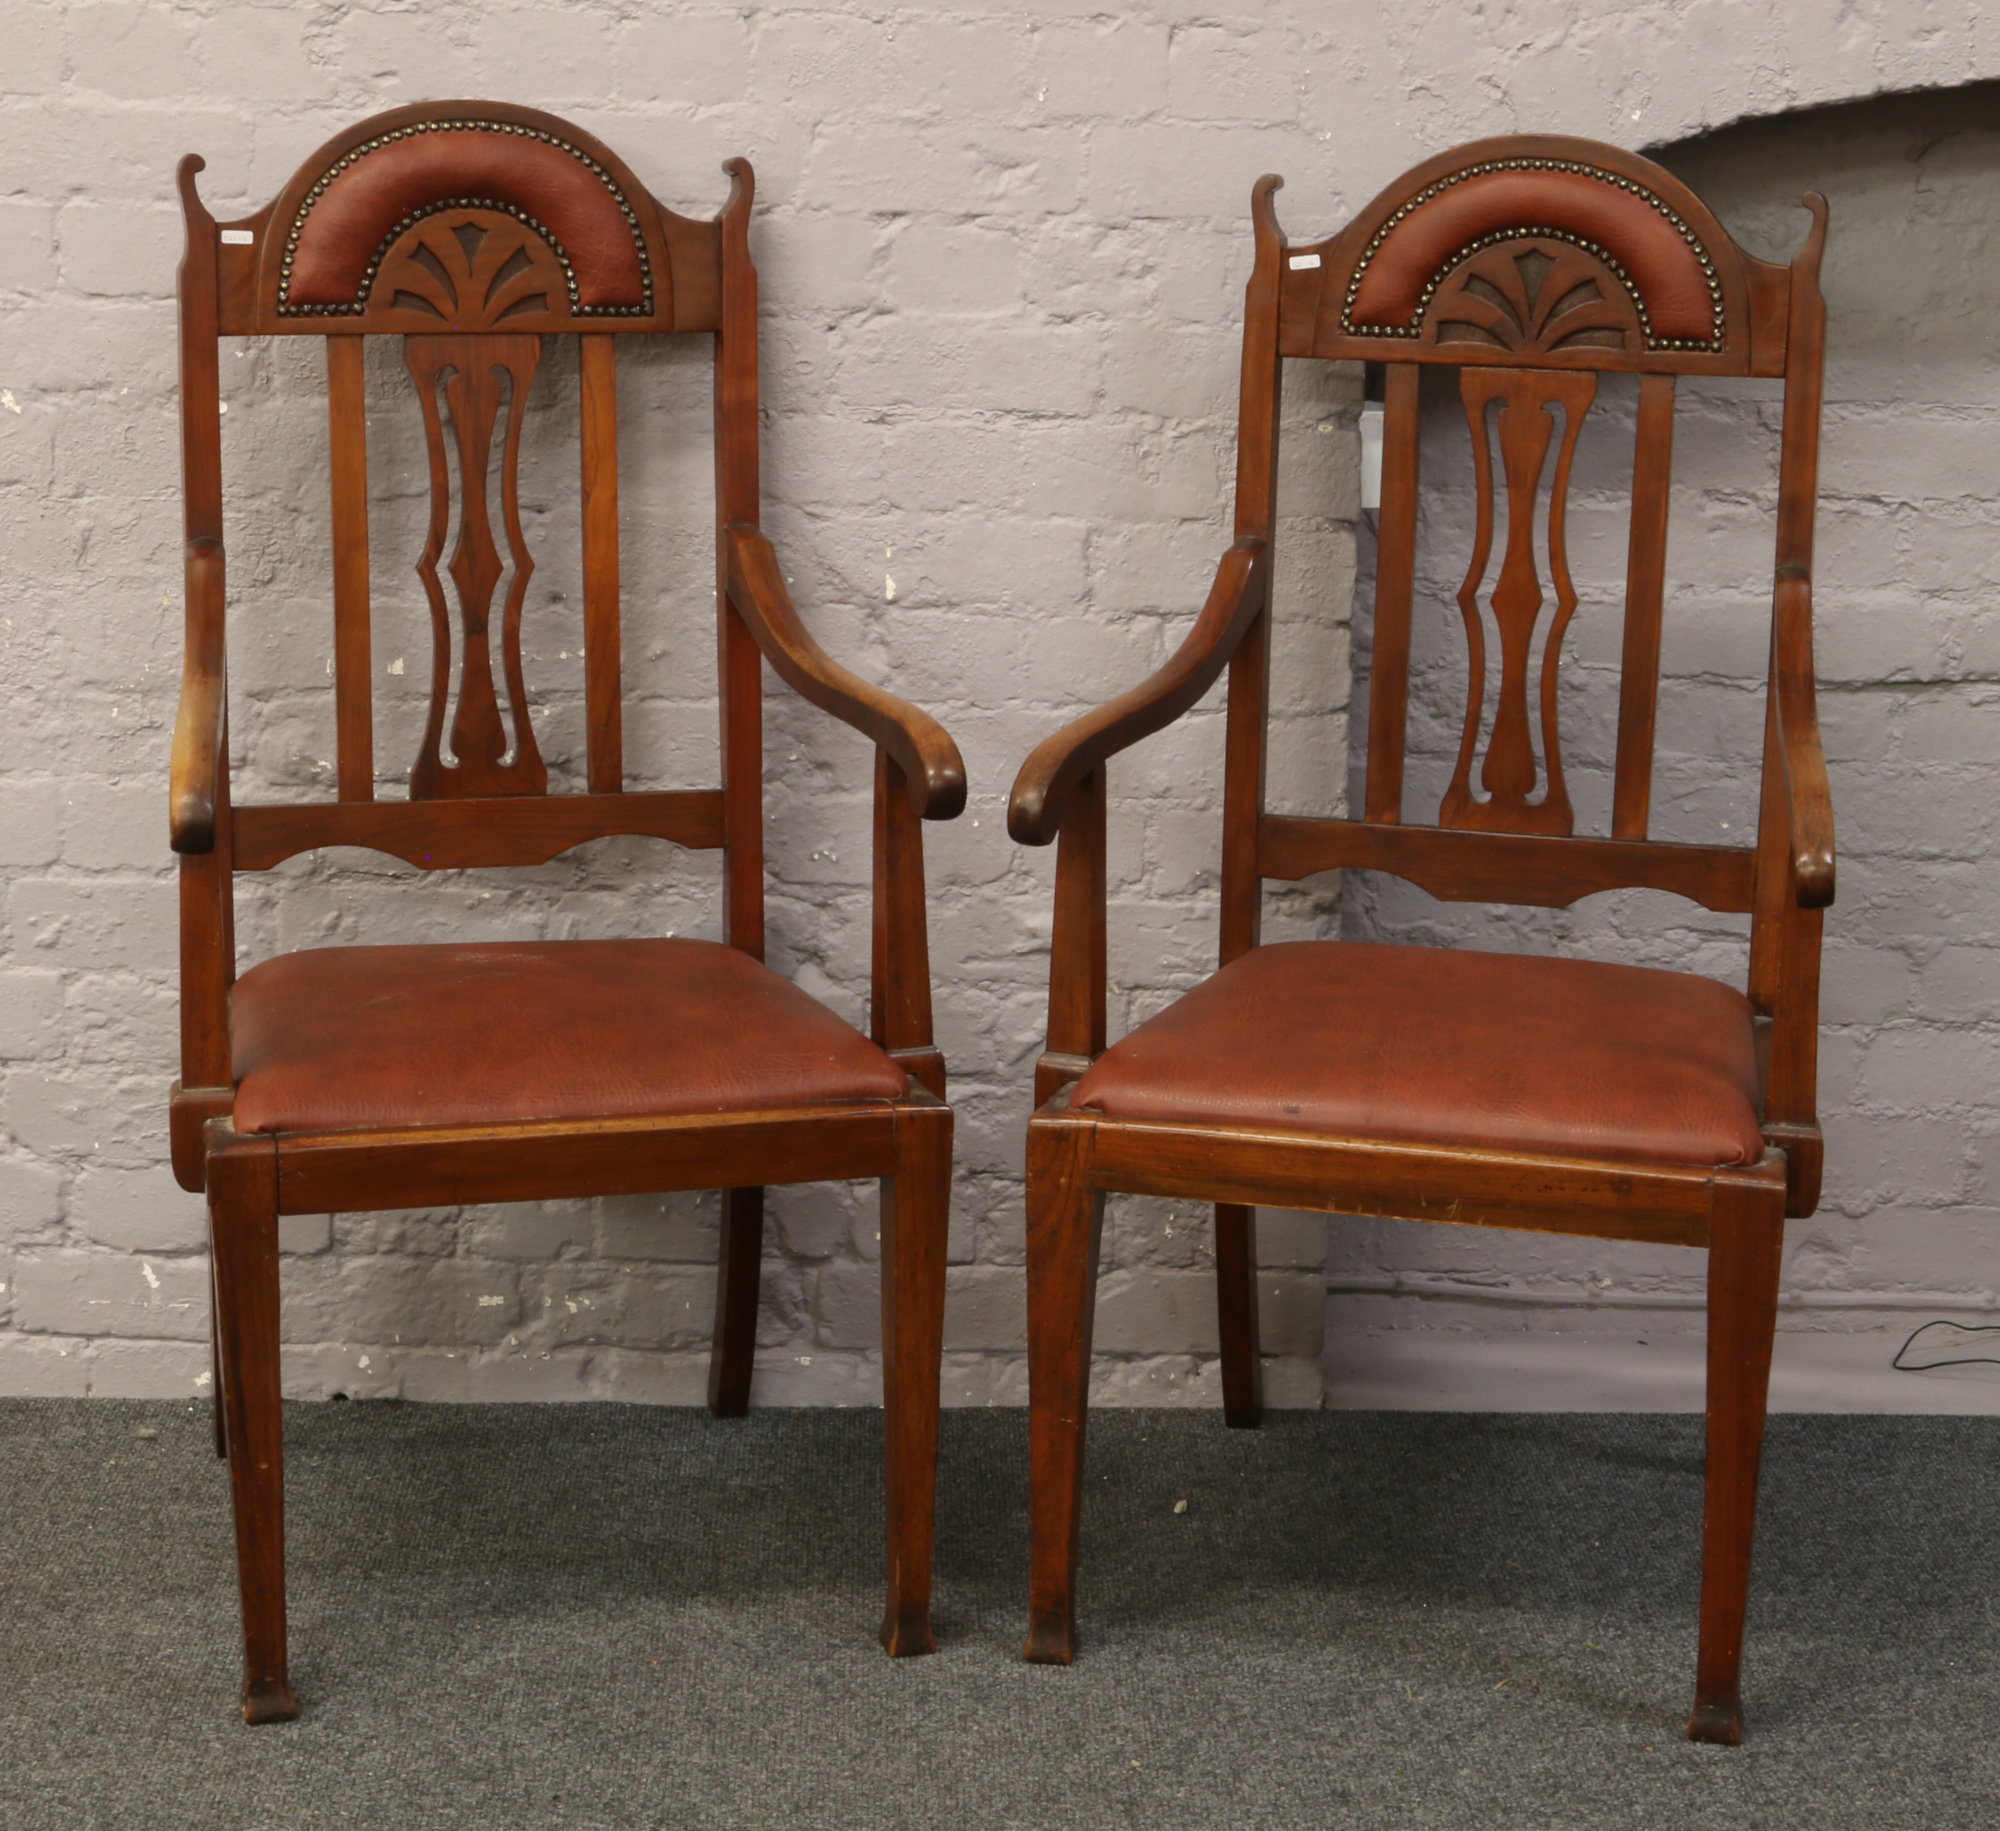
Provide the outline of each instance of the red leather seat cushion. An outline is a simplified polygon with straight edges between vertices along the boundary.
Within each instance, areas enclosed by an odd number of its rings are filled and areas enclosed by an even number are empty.
[[[1703,976],[1595,962],[1368,943],[1317,942],[1254,948],[1107,1051],[1080,1080],[1071,1104],[1115,1118],[1189,1122],[1632,1161],[1716,1166],[1754,1162],[1762,1155],[1751,1006],[1741,993]]]
[[[690,938],[312,949],[264,961],[237,981],[230,996],[238,1130],[251,1133],[721,1112],[816,1102],[901,1098],[908,1078],[878,1047],[792,983],[734,948]]]

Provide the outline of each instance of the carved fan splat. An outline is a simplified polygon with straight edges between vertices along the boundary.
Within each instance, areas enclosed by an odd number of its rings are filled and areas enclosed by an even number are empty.
[[[405,316],[404,323],[421,318],[432,328],[471,332],[501,327],[514,317],[568,315],[572,282],[546,240],[512,215],[490,208],[453,207],[423,218],[389,250],[382,262],[370,295],[377,306]]]
[[[1602,260],[1566,239],[1550,236],[1526,240],[1512,237],[1480,250],[1461,263],[1440,286],[1423,319],[1439,344],[1468,342],[1500,347],[1522,357],[1593,345],[1640,354],[1646,347],[1645,325],[1624,281]]]
[[[527,392],[540,360],[539,335],[485,336],[436,335],[406,338],[406,362],[422,403],[430,464],[432,508],[427,545],[418,567],[432,612],[434,643],[431,700],[423,745],[411,775],[411,799],[544,793],[548,778],[528,717],[520,650],[521,612],[533,563],[521,530],[518,505],[518,457]],[[500,637],[509,708],[504,721],[494,689],[490,616],[495,595],[506,568],[492,536],[487,482],[505,378],[510,394],[501,463],[502,512],[513,567]],[[451,763],[441,751],[452,673],[451,623],[438,567],[450,521],[451,480],[439,399],[441,390],[448,407],[456,454],[460,501],[458,539],[449,564],[463,631],[457,703],[450,730]]]
[[[1468,640],[1468,704],[1459,757],[1438,817],[1441,826],[1532,834],[1570,834],[1574,823],[1563,780],[1557,719],[1558,672],[1562,639],[1578,602],[1565,557],[1565,510],[1572,458],[1584,415],[1594,399],[1597,378],[1589,371],[1547,373],[1471,366],[1461,371],[1461,390],[1472,434],[1476,469],[1477,514],[1472,561],[1458,596]],[[1496,512],[1488,407],[1501,402],[1497,430],[1507,495],[1507,537],[1501,568],[1489,599],[1501,649],[1501,675],[1493,724],[1479,776],[1488,799],[1475,799],[1469,786],[1485,698],[1485,637],[1478,594],[1488,571]],[[1535,520],[1554,427],[1551,404],[1563,409],[1563,432],[1549,494],[1547,545],[1557,607],[1544,644],[1539,686],[1539,719],[1546,790],[1539,802],[1529,800],[1538,780],[1528,704],[1530,660],[1545,598],[1535,549]]]

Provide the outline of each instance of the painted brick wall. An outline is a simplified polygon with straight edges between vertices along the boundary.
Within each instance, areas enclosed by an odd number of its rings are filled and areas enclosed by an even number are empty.
[[[1653,145],[1735,118],[2000,70],[2000,28],[1924,4],[1685,7],[1558,0],[1530,9],[1328,6],[734,9],[704,6],[36,5],[14,13],[0,83],[0,488],[9,559],[0,856],[9,868],[0,981],[0,1392],[184,1393],[205,1375],[202,1213],[166,1174],[163,1092],[174,1071],[174,904],[162,815],[181,626],[173,354],[174,160],[198,149],[218,213],[260,205],[321,138],[364,113],[428,95],[483,95],[549,107],[602,135],[676,208],[712,212],[732,153],[758,165],[768,516],[804,613],[835,651],[938,712],[963,743],[974,789],[966,818],[929,834],[940,1020],[961,1117],[947,1382],[958,1403],[1022,1400],[1019,1156],[1042,1003],[1052,858],[1004,839],[1004,793],[1021,756],[1063,717],[1141,677],[1184,632],[1224,539],[1248,185],[1275,168],[1293,233],[1322,234],[1417,156],[1472,135],[1535,126]],[[1829,966],[1829,1068],[1843,1116],[1828,1217],[1801,1236],[1792,1279],[1832,1293],[1829,1322],[1860,1316],[1845,1291],[1985,1291],[1978,1160],[1991,1109],[1956,1093],[1982,1074],[1983,825],[1968,807],[1988,758],[1975,591],[1995,492],[1960,381],[1990,386],[1972,262],[1937,297],[1962,334],[1956,380],[1930,352],[1837,379],[1830,480],[1860,558],[1827,653],[1840,696],[1848,899]],[[676,1198],[287,1221],[288,1381],[302,1395],[697,1397],[712,1293],[713,1202]],[[225,356],[237,765],[268,793],[309,796],[329,783],[326,520],[317,354],[302,340]],[[524,874],[413,875],[359,854],[300,862],[244,890],[244,960],[300,945],[440,937],[715,932],[713,864],[619,841]],[[1339,1222],[1327,1365],[1351,1400],[1353,1344],[1368,1340],[1381,1402],[1460,1402],[1587,1290],[1687,1297],[1672,1275]],[[696,350],[661,344],[624,371],[633,774],[680,786],[709,777],[705,375]],[[1275,801],[1336,805],[1348,767],[1346,613],[1356,567],[1352,372],[1323,368],[1288,376]],[[1155,1010],[1212,958],[1219,721],[1209,707],[1114,770],[1114,1021]],[[850,1016],[866,995],[866,749],[774,687],[770,731],[773,962]],[[775,1196],[757,1399],[840,1404],[874,1392],[874,1193],[829,1186]],[[1099,1335],[1105,1396],[1144,1404],[1212,1400],[1214,1321],[1205,1226],[1193,1209],[1125,1200],[1111,1221]],[[572,520],[574,357],[556,347],[538,389],[523,482],[538,567],[527,615],[538,731],[559,777],[575,770],[581,677]],[[381,756],[414,749],[421,478],[408,390],[387,350],[372,371]],[[1327,1226],[1315,1217],[1265,1216],[1262,1293],[1274,1399],[1319,1401]],[[1729,512],[1763,486],[1749,474],[1700,504],[1718,592],[1695,629],[1745,674],[1723,611],[1751,620],[1760,560]],[[1393,894],[1323,883],[1272,901],[1273,933],[1391,933],[1438,922]],[[1529,933],[1533,945],[1636,950],[1623,910]],[[1892,450],[1945,473],[1943,523],[1912,476],[1887,489],[1875,458]],[[1987,171],[1971,142],[1919,175],[1974,200]],[[1668,955],[1728,964],[1731,937],[1679,928]],[[1737,194],[1776,248],[1790,238],[1754,183]],[[1713,441],[1769,407],[1722,401]],[[1903,217],[1887,210],[1869,232],[1895,258]],[[1441,1320],[1472,1353],[1438,1356]]]

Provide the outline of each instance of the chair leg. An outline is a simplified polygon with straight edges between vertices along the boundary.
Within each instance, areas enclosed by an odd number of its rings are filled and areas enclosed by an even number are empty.
[[[760,1186],[723,1190],[718,1279],[708,1390],[708,1407],[716,1417],[740,1417],[747,1414],[757,1331],[763,1230],[764,1189]]]
[[[245,1648],[244,1718],[252,1724],[296,1718],[299,1710],[288,1677],[283,1532],[283,1457],[279,1341],[279,1268],[277,1238],[277,1150],[269,1139],[239,1138],[217,1147],[207,1161],[216,1326],[233,1501]]]
[[[1256,1236],[1254,1207],[1232,1204],[1215,1204],[1215,1253],[1218,1290],[1220,1354],[1226,1424],[1240,1429],[1260,1426],[1263,1407],[1256,1288]]]
[[[1103,1200],[1090,1184],[1093,1125],[1060,1119],[1030,1121],[1027,1157],[1027,1244],[1031,1457],[1031,1624],[1024,1657],[1033,1662],[1068,1664],[1074,1655],[1074,1597],[1091,1352]]]
[[[1782,1183],[1739,1177],[1718,1179],[1709,1256],[1707,1438],[1702,1588],[1696,1698],[1687,1733],[1692,1740],[1735,1745],[1742,1736],[1739,1681],[1760,1465],[1782,1255],[1784,1192]]]
[[[945,1283],[952,1167],[952,1112],[947,1106],[923,1105],[897,1109],[897,1171],[881,1185],[881,1267],[888,1570],[887,1594],[879,1638],[893,1657],[927,1654],[936,1650],[930,1615]]]

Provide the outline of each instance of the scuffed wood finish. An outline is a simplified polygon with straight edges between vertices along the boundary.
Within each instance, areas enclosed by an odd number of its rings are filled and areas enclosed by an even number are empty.
[[[741,160],[722,216],[699,225],[661,208],[605,147],[552,116],[481,102],[395,109],[330,140],[268,208],[221,233],[195,192],[196,157],[180,168],[189,246],[180,281],[188,636],[171,778],[170,834],[182,864],[182,1070],[169,1113],[175,1177],[211,1197],[218,1426],[233,1486],[243,1604],[246,1716],[259,1723],[297,1714],[286,1664],[277,1216],[713,1188],[725,1192],[710,1400],[719,1416],[740,1415],[751,1397],[765,1185],[865,1178],[883,1183],[888,1568],[883,1640],[891,1654],[926,1653],[952,1122],[932,1019],[920,818],[951,818],[964,804],[964,769],[950,737],[927,715],[835,664],[799,624],[760,526],[757,281],[746,238],[754,178]],[[536,865],[595,838],[637,834],[724,852],[725,938],[756,958],[763,952],[762,642],[780,676],[877,743],[874,1034],[910,1081],[897,1097],[741,1109],[733,1075],[718,1070],[710,1109],[689,1114],[238,1135],[229,1026],[234,877],[321,847],[365,846],[427,869]],[[229,777],[218,337],[253,333],[326,336],[331,454],[337,800],[233,808]],[[621,721],[617,335],[670,330],[714,333],[720,783],[686,790],[625,792]],[[428,437],[432,514],[420,568],[437,635],[428,726],[406,801],[374,798],[365,334],[397,333]],[[579,334],[587,793],[548,793],[523,674],[520,619],[532,563],[521,525],[517,468],[527,395],[552,332]],[[478,161],[489,154],[515,191],[546,211],[488,196]],[[411,197],[410,180],[450,172],[452,196]],[[441,567],[452,523],[456,636]]]
[[[1468,702],[1457,765],[1438,814],[1441,827],[1567,835],[1574,825],[1561,767],[1557,690],[1562,641],[1578,601],[1567,566],[1565,528],[1570,469],[1582,420],[1596,393],[1596,377],[1588,372],[1542,375],[1518,371],[1467,369],[1460,380],[1472,438],[1478,494],[1473,556],[1458,596],[1468,645]],[[1501,674],[1493,723],[1480,775],[1487,799],[1474,798],[1469,781],[1482,721],[1486,682],[1483,622],[1477,595],[1487,573],[1495,515],[1493,469],[1488,436],[1488,407],[1500,403],[1497,428],[1507,495],[1507,545],[1490,601],[1501,645]],[[1554,426],[1550,405],[1561,407],[1564,425],[1548,502],[1547,543],[1557,607],[1543,646],[1539,699],[1543,796],[1530,800],[1538,778],[1528,705],[1530,655],[1545,598],[1537,568],[1534,524]]]
[[[374,798],[369,542],[364,340],[354,335],[327,337],[333,573],[338,794],[342,802],[367,802]]]
[[[1680,1246],[1710,1252],[1709,1460],[1695,1738],[1732,1741],[1740,1735],[1739,1667],[1783,1218],[1813,1212],[1823,1153],[1814,1107],[1820,907],[1832,895],[1833,835],[1812,687],[1810,564],[1824,317],[1817,286],[1825,206],[1790,271],[1745,256],[1679,181],[1639,156],[1573,139],[1516,135],[1443,154],[1400,179],[1339,235],[1294,249],[1277,230],[1268,178],[1252,194],[1257,253],[1246,308],[1234,547],[1193,635],[1165,671],[1038,746],[1016,778],[1009,831],[1027,845],[1059,840],[1048,1031],[1026,1148],[1032,1461],[1029,1660],[1066,1662],[1074,1656],[1076,1563],[1098,1230],[1107,1192],[1214,1204],[1225,1417],[1257,1422],[1254,1213],[1259,1204]],[[1633,1162],[1608,1138],[1600,1155],[1560,1156],[1471,1148],[1459,1132],[1398,1140],[1284,1131],[1228,1118],[1227,1090],[1177,1062],[1168,1077],[1210,1121],[1140,1122],[1073,1108],[1075,1086],[1105,1049],[1105,759],[1185,711],[1230,663],[1222,810],[1221,961],[1255,947],[1261,884],[1352,866],[1395,873],[1443,899],[1558,907],[1622,887],[1659,889],[1754,920],[1750,994],[1765,1079],[1762,1161],[1743,1167]],[[1649,839],[1676,375],[1784,375],[1786,384],[1771,670],[1756,849]],[[1384,470],[1364,817],[1337,821],[1265,813],[1261,780],[1268,705],[1266,589],[1278,354],[1386,363]],[[1564,633],[1579,604],[1565,558],[1565,511],[1577,436],[1603,370],[1640,376],[1612,834],[1578,835],[1563,778],[1557,691]],[[1470,656],[1468,700],[1456,769],[1433,826],[1403,823],[1423,363],[1456,365],[1475,455],[1476,523],[1460,604]],[[1485,593],[1501,650],[1489,732]],[[1537,554],[1545,502],[1547,579]]]
[[[592,794],[617,794],[623,788],[620,559],[615,338],[595,332],[580,337],[582,505],[588,778]]]
[[[409,337],[405,357],[422,405],[430,465],[432,513],[427,543],[418,567],[431,609],[434,639],[431,702],[423,743],[411,773],[412,800],[544,793],[548,782],[528,713],[520,650],[521,613],[533,564],[519,520],[518,457],[527,394],[541,356],[539,337],[455,336]],[[509,572],[492,537],[487,485],[504,373],[508,380],[501,464],[502,512],[511,564],[499,642],[509,711],[503,721],[494,686],[491,611],[496,589]],[[456,458],[458,539],[449,566],[456,590],[461,640],[449,763],[440,750],[447,710],[453,703],[451,621],[437,567],[452,518],[451,480],[439,403],[440,391],[448,402]]]

